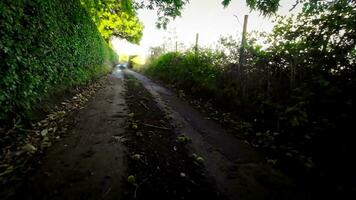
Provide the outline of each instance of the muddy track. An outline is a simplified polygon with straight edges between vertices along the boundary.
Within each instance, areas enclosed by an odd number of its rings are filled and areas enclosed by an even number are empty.
[[[203,114],[196,110],[186,102],[179,99],[175,94],[144,76],[128,69],[126,73],[130,74],[138,79],[143,85],[155,98],[160,108],[167,110],[170,114],[176,133],[183,133],[192,138],[192,143],[188,146],[191,152],[195,152],[203,156],[205,160],[206,176],[213,178],[217,185],[220,192],[230,199],[242,199],[246,200],[265,199],[302,199],[296,190],[296,186],[291,179],[280,171],[269,165],[261,154],[243,142],[227,132],[219,125],[215,122],[209,119]]]
[[[188,137],[181,133],[176,133],[171,125],[170,119],[165,111],[158,106],[156,99],[144,88],[140,82],[131,75],[127,75],[127,86],[126,99],[130,112],[127,124],[127,131],[129,138],[127,142],[128,148],[130,150],[128,170],[131,180],[128,181],[125,199],[205,199],[225,199],[216,189],[214,181],[206,177],[203,158],[189,152],[186,146],[190,141]],[[135,181],[132,181],[133,176]]]
[[[129,70],[122,71],[117,68],[108,78],[104,87],[97,92],[84,109],[80,110],[74,118],[75,123],[65,137],[49,148],[41,163],[33,173],[28,175],[12,199],[150,199],[210,199],[219,200],[232,199],[250,200],[269,199],[273,200],[286,199],[301,199],[295,192],[294,184],[288,177],[265,162],[263,157],[241,141],[229,134],[220,126],[178,98],[170,91],[160,86],[143,76]]]
[[[119,78],[117,73],[109,76],[103,88],[99,90],[90,102],[85,107],[76,114],[74,125],[62,140],[54,144],[47,152],[40,166],[24,180],[21,188],[17,190],[13,199],[115,199],[122,194],[121,185],[125,177],[126,165],[125,154],[126,148],[120,139],[126,131],[123,128],[127,114],[127,110],[125,100],[123,95],[124,89],[123,80]]]

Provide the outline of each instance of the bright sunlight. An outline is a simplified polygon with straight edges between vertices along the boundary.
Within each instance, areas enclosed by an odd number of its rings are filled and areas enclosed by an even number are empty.
[[[263,17],[259,12],[250,10],[247,6],[244,0],[240,0],[232,1],[230,7],[223,8],[220,1],[210,0],[195,0],[190,2],[184,9],[181,17],[177,18],[167,25],[167,30],[156,28],[157,17],[156,13],[145,9],[138,11],[138,17],[144,23],[143,37],[139,45],[132,44],[123,39],[113,38],[112,42],[114,49],[120,56],[131,55],[139,55],[140,59],[140,63],[144,62],[147,55],[149,55],[149,48],[165,44],[167,51],[174,51],[176,41],[178,44],[178,50],[184,50],[193,46],[195,42],[196,33],[199,33],[199,46],[214,48],[219,38],[223,35],[231,35],[241,40],[242,26],[244,15],[249,15],[248,26],[248,31],[261,31],[270,32],[274,25],[273,18]],[[276,14],[281,15],[288,15],[299,12],[301,10],[300,6],[289,12],[293,5],[294,1],[285,0],[280,1],[281,6]]]

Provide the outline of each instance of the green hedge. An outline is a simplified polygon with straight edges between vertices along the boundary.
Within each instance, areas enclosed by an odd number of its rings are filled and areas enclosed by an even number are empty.
[[[183,53],[168,53],[164,54],[157,58],[152,60],[152,62],[145,70],[146,74],[156,78],[162,80],[167,83],[174,84],[178,88],[184,89],[190,92],[198,95],[209,96],[216,93],[218,84],[217,79],[221,73],[221,70],[219,69],[221,56],[220,54],[209,50],[202,50],[196,53],[191,51]]]
[[[79,0],[68,0],[64,1],[58,0],[1,0],[0,5],[0,107],[0,120],[10,119],[16,115],[24,116],[30,111],[32,106],[37,103],[46,96],[51,91],[59,87],[65,88],[84,83],[108,69],[105,65],[112,64],[116,61],[117,56],[103,39],[97,29],[91,18],[81,5]]]

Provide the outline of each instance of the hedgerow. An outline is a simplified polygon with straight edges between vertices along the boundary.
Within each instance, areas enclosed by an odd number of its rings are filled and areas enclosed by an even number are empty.
[[[355,151],[355,134],[351,131],[355,120],[356,62],[356,30],[354,25],[356,21],[355,3],[342,0],[332,4],[324,4],[325,8],[314,13],[301,13],[294,18],[278,19],[276,25],[271,33],[264,37],[268,45],[265,49],[255,43],[256,39],[249,37],[246,47],[246,63],[242,67],[237,63],[239,46],[227,46],[230,54],[222,53],[221,57],[214,57],[219,51],[209,54],[205,52],[167,53],[153,59],[145,71],[149,75],[172,85],[196,98],[202,98],[205,102],[212,103],[227,114],[235,116],[245,123],[230,122],[234,127],[233,132],[249,141],[252,146],[262,148],[267,152],[277,155],[278,161],[287,163],[289,167],[296,162],[309,170],[315,170],[318,174],[318,183],[328,183],[335,188],[347,188],[350,183],[350,177],[356,177],[354,171],[355,165],[350,163],[349,159]],[[235,45],[236,42],[225,41],[224,44]],[[225,59],[232,63],[229,65],[223,64]]]
[[[64,1],[56,0],[2,0],[0,4],[0,106],[0,120],[3,121],[10,119],[16,116],[25,116],[30,112],[32,107],[37,104],[53,90],[57,88],[69,88],[79,84],[82,84],[104,72],[108,71],[107,65],[113,64],[118,57],[104,40],[98,31],[90,16],[82,6],[79,0],[68,0]]]
[[[189,89],[189,92],[195,93],[200,95],[211,96],[211,94],[215,94],[218,88],[217,89],[218,82],[217,78],[221,73],[220,63],[221,55],[210,50],[206,49],[198,52],[190,51],[183,53],[170,53],[164,54],[158,58],[153,60],[149,67],[146,69],[145,73],[147,74],[174,85],[178,88]]]

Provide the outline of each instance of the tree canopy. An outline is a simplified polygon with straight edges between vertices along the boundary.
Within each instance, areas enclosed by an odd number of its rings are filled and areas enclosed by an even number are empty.
[[[331,1],[323,0],[294,0],[294,5],[289,9],[293,10],[296,6],[301,5],[303,6],[303,11],[307,13],[311,13],[317,11],[325,10],[328,6],[331,6],[338,2],[343,2],[350,3],[355,1],[353,0],[329,0]],[[259,11],[262,15],[266,16],[270,15],[275,14],[280,6],[280,1],[282,0],[246,0],[246,3],[248,7],[252,10],[254,10]],[[223,0],[222,3],[224,7],[228,6],[232,0]]]
[[[113,36],[125,39],[130,42],[134,43],[138,43],[142,36],[143,25],[137,17],[135,8],[133,6],[133,2],[130,0],[81,0],[82,5],[84,6],[97,26],[100,32],[104,39],[108,41]]]
[[[81,0],[81,3],[86,9],[91,16],[105,40],[109,41],[111,37],[119,37],[133,43],[139,43],[142,36],[143,25],[138,19],[136,11],[139,9],[148,9],[152,10],[156,8],[158,16],[158,20],[156,24],[158,28],[165,28],[171,19],[181,15],[181,11],[183,7],[188,1],[186,0],[147,0],[149,1],[139,0],[135,1],[131,0]]]
[[[81,0],[82,5],[86,8],[105,40],[109,40],[113,36],[125,39],[133,43],[139,43],[142,36],[143,26],[137,16],[137,10],[142,9],[156,10],[158,18],[156,25],[159,28],[165,28],[170,21],[181,15],[181,12],[185,5],[189,3],[189,0]],[[289,9],[293,9],[299,4],[303,5],[303,12],[305,13],[314,14],[320,12],[333,5],[342,2],[346,4],[351,4],[354,0],[332,0],[328,1],[320,0],[294,0],[295,4]],[[246,0],[247,6],[252,10],[259,11],[262,15],[267,16],[275,14],[280,6],[280,0]],[[222,0],[222,5],[225,7],[229,6],[232,0]]]

